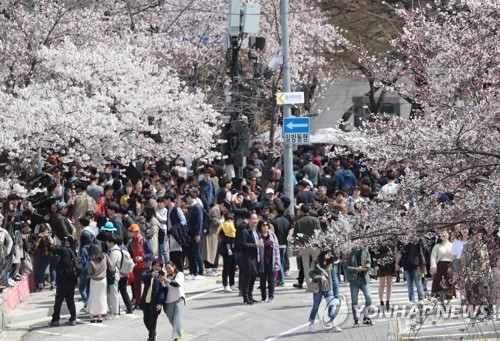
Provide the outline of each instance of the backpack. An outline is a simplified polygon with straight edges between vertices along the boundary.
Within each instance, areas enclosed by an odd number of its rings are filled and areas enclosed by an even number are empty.
[[[120,253],[121,251],[122,256],[120,264],[118,268],[121,275],[127,275],[132,272],[134,267],[134,263],[130,254],[128,251],[119,249]]]
[[[84,268],[83,263],[81,258],[79,257],[72,250],[72,257],[73,255],[71,262],[65,266],[62,273],[63,277],[74,280],[77,280],[82,272]]]
[[[191,237],[189,236],[188,229],[187,225],[181,224],[183,223],[179,223],[172,226],[170,234],[174,237],[178,244],[185,250],[190,247]]]
[[[340,190],[344,190],[348,189],[345,187],[348,187],[351,192],[354,188],[356,184],[355,183],[353,184],[354,177],[352,177],[352,176],[348,179],[345,178],[342,172],[341,171],[338,175],[339,179],[339,188]]]

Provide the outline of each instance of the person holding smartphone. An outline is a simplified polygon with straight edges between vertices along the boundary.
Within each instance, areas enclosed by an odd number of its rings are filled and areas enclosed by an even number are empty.
[[[166,274],[162,271],[164,264],[161,259],[153,259],[151,269],[141,274],[141,279],[144,284],[144,290],[141,299],[140,308],[143,312],[143,321],[148,331],[148,341],[156,341],[156,332],[157,320],[166,297],[164,287],[159,279]]]
[[[183,312],[185,304],[184,279],[184,275],[182,271],[178,271],[174,263],[170,261],[166,263],[167,277],[164,272],[160,275],[160,282],[167,292],[164,308],[166,314],[173,329],[172,332],[172,340],[181,340],[182,336],[182,328]]]

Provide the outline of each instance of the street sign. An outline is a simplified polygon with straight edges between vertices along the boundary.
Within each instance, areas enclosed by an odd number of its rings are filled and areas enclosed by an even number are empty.
[[[278,105],[289,104],[300,104],[304,103],[304,93],[302,92],[282,92],[280,93],[276,93],[276,97],[277,103]]]
[[[310,120],[308,117],[288,117],[283,119],[284,142],[290,144],[309,144]]]

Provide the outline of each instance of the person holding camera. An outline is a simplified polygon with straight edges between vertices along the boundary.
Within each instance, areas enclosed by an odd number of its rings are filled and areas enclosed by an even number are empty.
[[[140,304],[140,308],[143,312],[143,321],[148,331],[148,341],[156,341],[156,329],[158,316],[160,312],[166,297],[165,294],[164,286],[160,280],[160,278],[165,276],[165,272],[162,270],[164,264],[162,259],[154,259],[152,262],[151,269],[141,274],[141,280],[144,284],[144,289]]]
[[[55,301],[52,318],[48,326],[59,326],[60,314],[62,304],[65,299],[70,314],[69,323],[70,326],[76,326],[76,309],[74,299],[75,289],[77,281],[82,269],[77,269],[75,266],[75,258],[78,258],[75,248],[76,244],[76,240],[73,236],[69,235],[63,238],[63,246],[56,246],[56,239],[48,237],[51,245],[49,249],[51,253],[60,257],[56,270],[57,275],[56,278],[57,283]]]

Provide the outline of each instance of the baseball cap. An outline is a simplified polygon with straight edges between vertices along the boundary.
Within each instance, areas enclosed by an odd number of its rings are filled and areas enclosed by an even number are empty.
[[[271,188],[267,188],[265,193],[268,194],[274,194],[274,190]]]
[[[137,224],[133,224],[129,227],[128,231],[133,232],[139,232],[140,230],[140,226]]]

